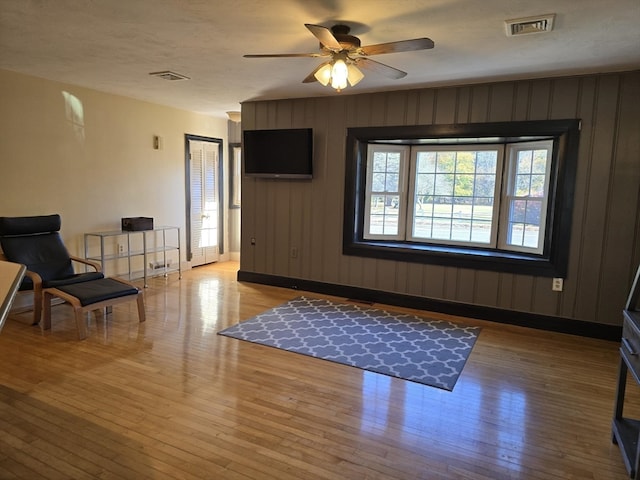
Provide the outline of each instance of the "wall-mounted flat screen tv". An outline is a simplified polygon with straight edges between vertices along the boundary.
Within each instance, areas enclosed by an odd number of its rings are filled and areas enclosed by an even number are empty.
[[[257,177],[270,178],[309,179],[313,176],[313,133],[311,128],[298,128],[294,129],[248,130],[243,131],[243,153],[245,175]]]

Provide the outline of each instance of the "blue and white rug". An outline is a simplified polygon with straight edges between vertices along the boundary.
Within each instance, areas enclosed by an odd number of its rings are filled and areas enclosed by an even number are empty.
[[[480,332],[480,327],[463,326],[444,321],[423,318],[414,315],[393,313],[378,309],[305,297],[299,297],[219,332],[218,334],[343,364],[452,391]]]

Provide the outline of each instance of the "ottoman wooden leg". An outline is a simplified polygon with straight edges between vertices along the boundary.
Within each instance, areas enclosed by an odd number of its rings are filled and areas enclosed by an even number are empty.
[[[146,318],[145,307],[144,305],[143,294],[141,291],[137,296],[137,305],[139,321],[140,323],[145,322]]]
[[[83,309],[81,305],[74,306],[74,311],[78,334],[78,339],[82,340],[86,339],[88,335],[87,331],[85,310]]]
[[[88,309],[83,308],[79,300],[73,296],[56,288],[44,289],[43,310],[42,329],[47,330],[51,328],[51,301],[55,296],[63,300],[73,308],[78,332],[78,338],[81,340],[86,339],[88,335],[84,314]]]

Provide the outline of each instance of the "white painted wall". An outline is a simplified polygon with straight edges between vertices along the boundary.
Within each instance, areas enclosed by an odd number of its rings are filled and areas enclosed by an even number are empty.
[[[228,160],[227,119],[212,117],[82,88],[0,70],[0,216],[38,215],[60,213],[62,217],[62,236],[71,253],[83,256],[84,232],[120,229],[120,217],[140,216],[153,217],[156,225],[172,225],[181,227],[183,247],[185,233],[185,133],[223,139],[225,167]],[[161,150],[153,150],[153,135],[161,136]],[[225,195],[223,211],[227,217],[228,195]],[[187,258],[182,248],[182,262]],[[229,245],[228,232],[224,244]],[[224,225],[230,224],[225,217]]]

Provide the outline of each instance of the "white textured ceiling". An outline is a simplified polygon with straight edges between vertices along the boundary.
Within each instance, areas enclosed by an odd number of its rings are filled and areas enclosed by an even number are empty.
[[[626,70],[640,67],[640,0],[211,0],[0,0],[0,68],[197,112],[224,117],[226,111],[240,110],[240,103],[247,100],[323,96],[487,81]],[[392,80],[369,72],[358,86],[338,93],[317,83],[305,84],[301,82],[322,60],[309,58],[245,59],[242,54],[317,52],[319,43],[304,26],[306,22],[330,27],[339,22],[352,26],[352,33],[367,45],[428,36],[435,42],[434,50],[380,55],[373,58],[409,73],[404,79]],[[554,29],[551,33],[506,37],[504,20],[551,13],[556,13]],[[152,71],[170,70],[188,76],[191,80],[168,82],[148,75]]]

